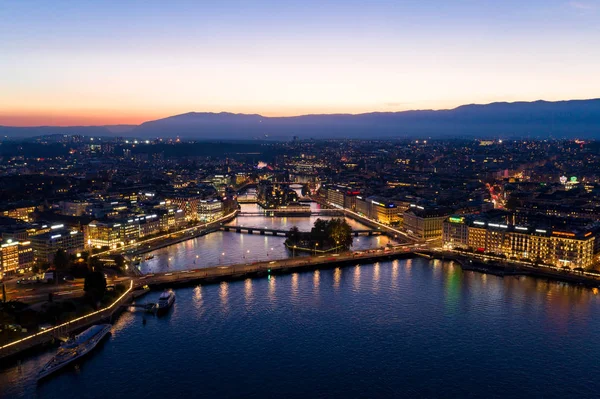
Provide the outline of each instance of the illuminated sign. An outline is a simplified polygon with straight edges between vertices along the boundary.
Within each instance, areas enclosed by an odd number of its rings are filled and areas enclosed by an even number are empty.
[[[592,233],[593,232],[588,232],[583,236],[587,237],[591,235]]]
[[[58,225],[54,225],[49,228],[53,229],[63,228],[65,226],[62,224]]]
[[[51,236],[51,239],[53,239],[61,237],[61,234],[59,234]]]
[[[525,231],[529,230],[528,229],[527,227],[515,226],[515,229]]]
[[[547,231],[545,230],[539,229],[534,230],[539,233],[547,233]]]
[[[555,235],[563,236],[568,237],[575,237],[575,235],[574,233],[564,232],[556,231],[551,232]]]
[[[485,222],[475,221],[474,224],[479,225],[480,225],[484,226],[485,224]]]
[[[463,217],[450,217],[449,220],[450,222],[455,223],[461,223],[465,220],[464,219]]]

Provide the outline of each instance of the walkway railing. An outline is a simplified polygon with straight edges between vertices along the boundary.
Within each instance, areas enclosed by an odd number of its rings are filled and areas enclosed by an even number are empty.
[[[133,280],[130,280],[130,286],[124,293],[111,304],[106,307],[69,321],[6,344],[0,347],[0,359],[11,355],[32,347],[48,342],[56,338],[60,334],[67,334],[72,331],[107,318],[111,316],[127,298],[133,288]]]

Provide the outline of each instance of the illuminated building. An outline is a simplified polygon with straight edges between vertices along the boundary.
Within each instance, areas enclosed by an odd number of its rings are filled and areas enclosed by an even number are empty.
[[[0,278],[5,274],[9,274],[14,272],[18,269],[19,263],[19,256],[18,241],[14,241],[11,239],[1,241],[0,248]]]
[[[57,228],[46,233],[37,235],[30,238],[34,256],[36,262],[41,263],[48,262],[52,262],[57,251],[60,249],[64,250],[68,254],[74,254],[84,250],[84,239],[83,235],[80,231],[61,228]]]
[[[200,200],[198,206],[198,216],[199,220],[204,221],[210,221],[222,217],[224,213],[223,210],[223,204],[220,200],[216,199],[210,200]]]
[[[330,186],[324,187],[326,200],[330,203],[348,209],[355,211],[356,207],[356,203],[357,197],[361,192],[350,187],[338,185],[332,185]]]
[[[476,216],[465,217],[451,216],[443,224],[443,240],[444,246],[455,248],[469,248],[477,252],[486,253],[492,253],[515,259],[526,259],[530,261],[542,262],[550,265],[588,268],[592,266],[595,255],[599,249],[596,241],[597,229],[593,228],[581,230],[559,230],[490,222]]]
[[[1,214],[3,216],[28,222],[31,221],[31,214],[35,212],[36,208],[35,206],[27,206],[23,207],[19,207],[7,209],[3,210]]]
[[[421,239],[431,239],[442,238],[442,228],[444,220],[448,217],[448,213],[445,209],[437,208],[426,208],[422,206],[414,204],[411,204],[408,210],[405,211],[403,215],[403,227],[405,231]]]
[[[367,203],[369,203],[369,217],[381,223],[390,225],[398,223],[399,219],[398,217],[399,213],[399,209],[394,202],[388,199],[376,196],[372,196],[367,198]]]
[[[160,225],[159,226],[160,231],[165,231],[182,227],[185,223],[185,217],[184,213],[182,209],[178,209],[174,207],[166,207],[164,208],[154,209],[154,210],[158,216]]]
[[[0,278],[6,274],[12,274],[18,271],[23,271],[31,267],[34,261],[33,250],[29,241],[23,241],[21,242],[11,239],[0,240]]]
[[[183,210],[186,221],[197,220],[198,216],[199,201],[201,200],[201,196],[199,194],[185,193],[177,193],[167,197],[167,201],[177,206],[178,208]]]

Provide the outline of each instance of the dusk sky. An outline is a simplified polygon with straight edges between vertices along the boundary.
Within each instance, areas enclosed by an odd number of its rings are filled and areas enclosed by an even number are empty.
[[[565,100],[600,97],[600,0],[561,1],[551,0],[515,0],[313,1],[24,1],[0,1],[0,124],[13,126],[136,123],[191,111],[259,113],[267,116],[313,113],[351,113],[450,108],[467,103],[487,103],[497,101]]]

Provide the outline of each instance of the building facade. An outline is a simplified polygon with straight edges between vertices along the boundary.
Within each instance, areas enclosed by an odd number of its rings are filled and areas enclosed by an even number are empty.
[[[593,265],[595,257],[599,250],[597,240],[597,227],[586,230],[559,230],[490,222],[471,217],[452,216],[443,222],[443,245],[450,248],[468,248],[476,252],[501,255],[514,259],[519,259],[548,264],[559,267],[565,266],[587,268]]]

